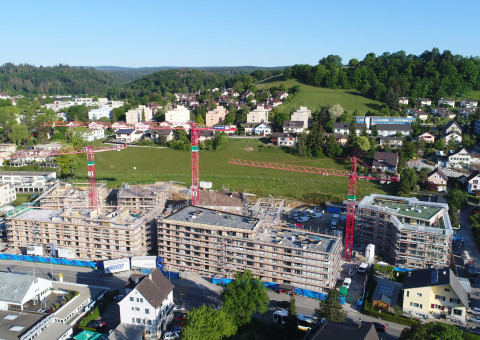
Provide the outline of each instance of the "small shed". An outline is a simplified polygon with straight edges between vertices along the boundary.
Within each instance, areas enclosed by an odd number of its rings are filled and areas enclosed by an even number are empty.
[[[387,311],[393,311],[393,308],[397,305],[399,293],[401,288],[401,284],[387,280],[383,279],[377,279],[377,285],[373,294],[372,299],[372,304],[374,308],[381,309]]]

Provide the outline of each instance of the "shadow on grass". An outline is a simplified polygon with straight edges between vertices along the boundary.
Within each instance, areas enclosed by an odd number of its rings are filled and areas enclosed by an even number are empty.
[[[279,81],[283,81],[285,80],[282,73],[282,75],[278,75],[261,81],[256,84],[265,84]]]
[[[383,104],[369,103],[365,103],[365,107],[366,106],[371,109],[378,111],[381,111],[384,107],[384,105]]]

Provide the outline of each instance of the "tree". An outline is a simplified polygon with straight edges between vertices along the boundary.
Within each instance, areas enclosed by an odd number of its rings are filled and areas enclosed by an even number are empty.
[[[458,210],[464,207],[468,199],[468,196],[466,192],[462,190],[455,188],[453,189],[448,191],[446,197],[448,205],[454,209]]]
[[[298,136],[297,143],[297,154],[301,157],[306,157],[307,155],[307,149],[306,138],[305,134],[302,134]]]
[[[463,340],[464,338],[462,330],[457,327],[453,325],[446,324],[441,322],[433,322],[429,323],[423,324],[418,324],[409,328],[405,328],[402,332],[400,336],[400,340],[436,340],[440,339],[445,340]]]
[[[337,104],[333,105],[328,108],[328,112],[330,116],[331,117],[335,119],[339,117],[343,114],[344,110],[341,105]]]
[[[56,157],[56,160],[55,158],[57,164],[60,168],[60,176],[63,177],[67,177],[73,175],[73,173],[74,169],[78,167],[79,163],[78,156],[78,154],[64,154],[66,155],[61,155]]]
[[[224,131],[221,133],[215,136],[213,143],[213,146],[216,151],[222,150],[227,146],[229,141],[227,136]]]
[[[88,110],[86,106],[84,105],[75,105],[70,107],[67,111],[67,115],[69,119],[69,120],[87,122],[88,120]]]
[[[427,330],[425,324],[417,324],[413,326],[408,328],[403,329],[400,336],[400,340],[422,340],[427,339]]]
[[[354,146],[356,146],[363,151],[367,152],[369,151],[371,146],[370,143],[369,138],[365,136],[357,136],[354,141]]]
[[[315,314],[320,317],[324,318],[328,321],[333,322],[345,322],[347,313],[343,310],[342,305],[338,302],[339,298],[339,292],[335,289],[331,289],[328,293],[325,300],[321,300],[319,303],[319,308],[315,310]]]
[[[339,144],[337,143],[336,138],[334,135],[332,135],[328,137],[328,138],[325,145],[325,153],[328,158],[334,158],[339,156],[341,152],[341,148]]]
[[[253,278],[252,272],[249,270],[245,270],[242,272],[237,272],[233,281],[227,284],[221,295],[221,298],[223,302],[223,307],[227,314],[231,316],[237,326],[241,326],[249,322],[253,313],[257,312],[262,314],[267,313],[270,301],[265,287],[259,279]]]
[[[18,145],[22,144],[25,140],[29,137],[27,128],[25,125],[15,124],[11,126],[11,131],[8,135],[10,141]]]
[[[322,157],[323,155],[324,132],[323,127],[317,122],[315,122],[312,127],[310,133],[306,136],[307,153],[314,157]]]
[[[288,309],[287,326],[290,330],[294,331],[298,330],[297,320],[296,305],[295,297],[292,295],[290,299],[290,304]]]
[[[217,311],[209,306],[204,305],[193,309],[187,314],[185,325],[182,330],[182,339],[203,339],[218,340],[230,337],[235,334],[237,328],[231,317],[222,309]]]
[[[405,168],[402,173],[401,178],[400,186],[399,190],[399,194],[404,196],[408,196],[411,190],[417,185],[419,178],[417,174],[414,169],[410,168]]]

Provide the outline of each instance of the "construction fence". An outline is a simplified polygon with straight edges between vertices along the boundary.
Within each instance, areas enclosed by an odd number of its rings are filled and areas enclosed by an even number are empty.
[[[77,260],[68,259],[60,258],[44,257],[28,255],[20,255],[8,254],[0,253],[0,260],[9,260],[20,261],[33,262],[53,264],[74,266],[81,267],[85,267],[99,269],[103,269],[103,262],[96,262]]]

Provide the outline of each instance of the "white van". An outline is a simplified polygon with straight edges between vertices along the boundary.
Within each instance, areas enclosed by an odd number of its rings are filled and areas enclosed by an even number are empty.
[[[332,230],[336,230],[338,225],[338,221],[339,220],[335,219],[331,221],[331,228]]]
[[[358,273],[362,273],[363,274],[367,272],[369,265],[367,263],[363,262],[364,263],[361,263],[358,269]]]

